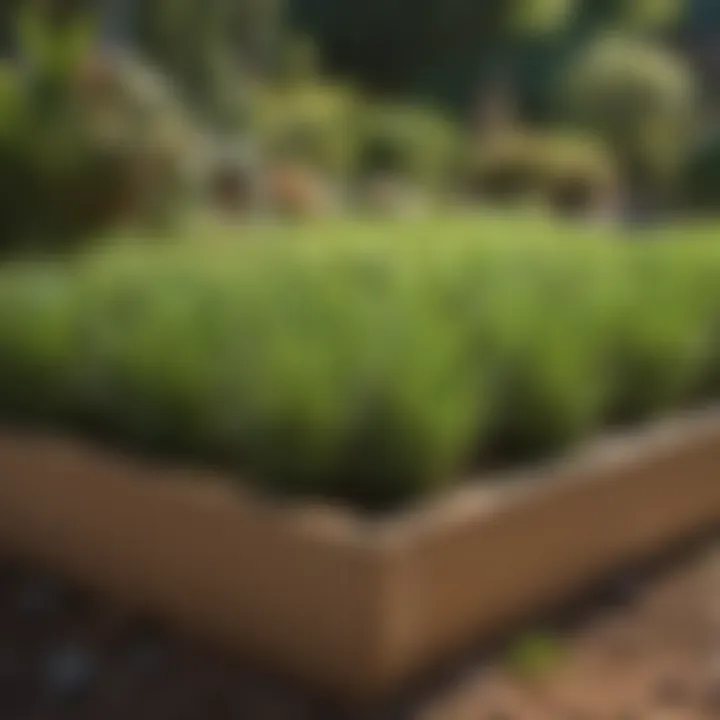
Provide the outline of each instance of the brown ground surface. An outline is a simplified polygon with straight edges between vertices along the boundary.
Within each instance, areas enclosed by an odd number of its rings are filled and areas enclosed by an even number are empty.
[[[459,661],[429,682],[380,707],[352,711],[329,706],[284,683],[267,679],[214,652],[196,646],[95,601],[43,575],[6,567],[0,576],[0,720],[327,720],[644,720],[720,720],[720,539],[716,536],[686,548],[674,558],[615,577],[583,601],[532,627],[552,638],[551,662],[543,661],[541,674],[521,675],[504,658],[517,641],[497,643]]]
[[[463,680],[457,680],[416,717],[430,720],[720,720],[720,545],[716,542],[647,577],[624,578],[611,585],[575,621],[555,635],[558,655],[541,676],[521,678],[505,663],[491,661],[486,669],[470,670]]]

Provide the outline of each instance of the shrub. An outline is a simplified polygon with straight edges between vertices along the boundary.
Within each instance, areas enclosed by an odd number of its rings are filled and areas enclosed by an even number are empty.
[[[564,91],[564,103],[571,119],[590,131],[596,132],[616,153],[624,168],[634,180],[641,179],[650,187],[659,182],[666,183],[674,178],[693,129],[694,85],[690,71],[675,55],[647,41],[633,40],[620,35],[600,38],[582,49],[577,57],[572,59]]]
[[[51,228],[59,236],[63,236],[76,221],[75,210],[67,201],[73,193],[90,163],[82,133],[72,114],[74,110],[65,96],[70,77],[87,48],[84,24],[74,24],[70,27],[51,31],[40,18],[26,13],[18,25],[29,69],[23,75],[15,65],[5,64],[0,73],[0,210],[5,228],[2,245],[15,242],[18,236],[33,236]]]
[[[119,221],[155,219],[171,207],[181,193],[191,137],[189,127],[161,81],[129,58],[104,55],[93,49],[92,34],[82,19],[59,30],[45,24],[42,17],[29,16],[26,20],[24,62],[29,64],[29,73],[16,66],[6,66],[0,73],[0,208],[5,229],[3,238],[4,250],[36,248],[64,250],[74,242]]]
[[[516,203],[523,202],[539,194],[542,180],[542,161],[536,137],[527,133],[515,131],[489,137],[472,149],[467,159],[465,186],[472,197],[488,200],[495,203]]]
[[[313,45],[299,39],[288,42],[283,63],[277,71],[273,82],[256,87],[251,94],[253,109],[251,116],[252,128],[261,141],[264,150],[272,160],[312,166],[316,169],[343,178],[354,172],[357,153],[357,137],[356,122],[358,99],[351,88],[326,82],[320,78],[318,62]]]
[[[255,96],[254,128],[268,155],[274,159],[312,165],[321,170],[343,177],[353,170],[356,155],[353,124],[355,101],[352,93],[342,88],[320,83],[304,83],[299,85],[268,86],[258,90]]]
[[[481,139],[467,159],[465,185],[471,196],[500,204],[542,203],[550,210],[560,215],[577,215],[590,214],[605,208],[618,193],[618,174],[611,154],[592,137],[564,132],[533,132],[512,130],[492,133]]]
[[[602,144],[586,137],[563,134],[543,138],[541,148],[542,182],[549,207],[560,214],[572,216],[593,214],[613,208],[619,195],[619,182],[618,171],[612,156]]]
[[[362,176],[383,175],[398,176],[423,186],[438,187],[447,181],[449,172],[456,162],[459,142],[458,132],[450,121],[438,113],[424,107],[407,104],[378,104],[364,110],[360,127],[360,152],[359,169]]]

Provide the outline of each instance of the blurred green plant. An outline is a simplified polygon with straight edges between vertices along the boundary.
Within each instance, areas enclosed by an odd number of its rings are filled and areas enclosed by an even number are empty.
[[[357,158],[357,123],[358,99],[351,89],[323,81],[315,74],[314,64],[292,64],[292,70],[281,74],[275,82],[257,86],[252,95],[251,127],[266,154],[272,159],[310,165],[339,178],[348,177],[354,170]]]
[[[77,225],[76,208],[68,201],[86,175],[92,162],[79,120],[78,111],[68,92],[74,74],[91,47],[93,30],[91,22],[78,19],[59,28],[53,26],[45,15],[25,10],[19,18],[18,31],[23,66],[6,64],[2,71],[0,95],[0,205],[6,230],[4,243],[12,243],[20,236],[34,235],[49,231],[61,238]]]
[[[573,20],[574,15],[579,12],[581,0],[515,0],[510,3],[513,14],[514,26],[517,33],[525,37],[534,37],[560,34],[569,27]]]
[[[705,259],[698,263],[699,257],[692,249],[684,251],[676,245],[668,242],[657,242],[644,247],[632,247],[628,250],[631,280],[625,287],[626,298],[622,315],[618,318],[614,347],[615,380],[616,384],[614,415],[622,421],[635,421],[692,402],[706,385],[708,377],[714,374],[716,318],[715,293],[710,288],[717,267],[716,254],[709,247],[703,254]]]
[[[423,106],[406,103],[380,103],[369,105],[363,110],[359,130],[360,153],[358,170],[361,176],[384,174],[399,176],[423,186],[438,188],[447,182],[458,161],[461,140],[458,128],[440,112]]]
[[[18,29],[20,57],[0,68],[0,209],[6,231],[2,243],[5,249],[37,248],[63,250],[76,241],[120,220],[164,218],[182,192],[183,162],[191,133],[180,106],[174,102],[164,83],[129,58],[110,55],[97,49],[96,23],[82,15],[65,20],[60,26],[43,13],[30,10],[21,13]]]
[[[567,132],[561,133],[551,133],[540,137],[540,149],[543,193],[550,208],[562,216],[583,216],[602,215],[616,211],[622,189],[617,163],[611,152],[595,137]]]
[[[563,88],[564,104],[569,119],[583,129],[595,132],[617,155],[625,171],[633,181],[650,188],[665,187],[675,180],[695,127],[695,87],[692,74],[680,58],[652,42],[635,39],[622,35],[609,35],[600,38],[583,48],[571,62]]]
[[[474,198],[496,204],[508,204],[514,207],[529,206],[547,210],[561,216],[588,216],[612,210],[614,203],[620,192],[620,178],[612,153],[592,135],[567,130],[535,131],[519,128],[490,133],[471,143],[471,150],[465,157],[464,180],[465,190]]]
[[[549,634],[537,633],[520,638],[508,649],[507,656],[507,664],[511,672],[526,680],[544,679],[558,669],[563,659],[563,649],[559,640]]]
[[[289,230],[257,230],[259,242],[222,244],[209,253],[206,235],[168,247],[128,243],[97,250],[68,265],[6,265],[0,272],[0,414],[10,419],[98,434],[131,448],[230,468],[261,492],[328,498],[367,508],[389,508],[447,488],[478,463],[536,458],[558,453],[613,419],[638,420],[716,397],[720,326],[720,257],[716,243],[677,231],[652,243],[624,244],[541,221],[475,222],[469,223],[342,223]]]
[[[472,143],[465,158],[463,174],[465,190],[474,199],[488,201],[498,205],[506,204],[517,205],[536,200],[540,194],[542,177],[540,149],[535,135],[524,130],[513,129],[490,135]]]

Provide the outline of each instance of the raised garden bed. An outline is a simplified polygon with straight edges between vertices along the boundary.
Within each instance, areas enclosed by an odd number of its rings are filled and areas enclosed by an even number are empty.
[[[434,236],[390,244],[388,238],[312,239],[290,245],[275,238],[225,254],[189,245],[113,248],[66,263],[16,265],[0,271],[0,532],[0,546],[80,580],[330,691],[361,697],[380,695],[487,633],[566,595],[603,573],[715,521],[720,511],[720,418],[715,410],[657,425],[654,417],[679,418],[685,407],[713,407],[719,392],[720,253],[704,241],[631,246],[600,238],[559,237],[497,242],[457,234],[438,244]],[[632,428],[609,439],[609,427]]]
[[[281,508],[245,496],[221,478],[197,477],[184,471],[131,460],[78,443],[5,431],[0,440],[0,541],[3,549],[43,563],[129,603],[231,647],[248,656],[334,692],[365,697],[381,694],[503,625],[575,591],[616,566],[636,559],[720,518],[720,414],[711,411],[679,422],[660,424],[634,437],[604,441],[533,477],[460,490],[446,498],[389,519],[363,519],[340,510]]]

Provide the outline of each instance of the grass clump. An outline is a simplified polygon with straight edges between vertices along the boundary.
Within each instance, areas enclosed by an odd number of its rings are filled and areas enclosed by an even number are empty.
[[[286,497],[325,497],[369,508],[393,507],[439,491],[472,470],[500,460],[534,459],[561,451],[616,419],[635,420],[710,399],[717,390],[720,304],[720,256],[703,237],[631,245],[603,235],[579,237],[580,230],[516,220],[512,238],[502,221],[458,221],[450,223],[343,223],[254,231],[263,236],[243,245],[191,241],[163,247],[118,245],[62,265],[5,266],[0,272],[0,410],[7,419],[95,434],[134,449],[229,468],[261,491]]]

